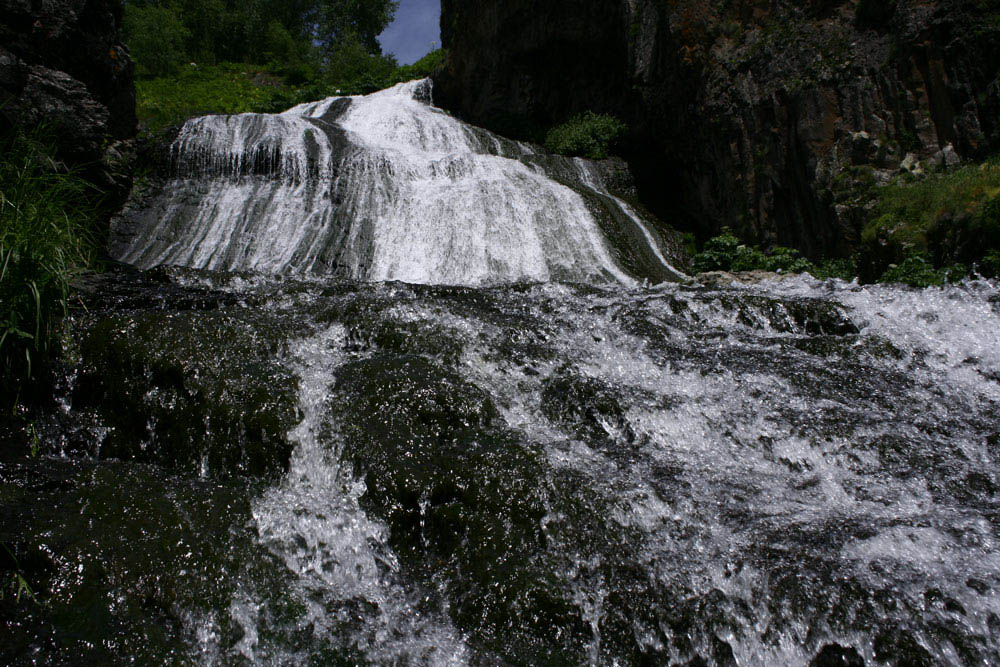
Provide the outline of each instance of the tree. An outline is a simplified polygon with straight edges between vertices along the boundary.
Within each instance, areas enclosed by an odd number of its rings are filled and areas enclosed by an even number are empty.
[[[330,52],[349,39],[356,39],[370,54],[380,54],[381,50],[376,37],[392,22],[399,4],[398,0],[318,0],[317,6],[315,39]]]
[[[377,37],[394,18],[398,0],[125,0],[125,37],[138,64],[140,76],[162,76],[174,73],[178,65],[189,60],[207,63],[226,61],[250,63],[273,62],[288,68],[308,68],[317,49],[340,69],[346,61],[359,61],[358,47],[369,57],[379,58],[381,53]]]
[[[137,66],[137,71],[140,76],[156,77],[173,74],[186,57],[185,43],[191,35],[173,7],[143,6],[130,4],[125,7],[124,24],[125,39]]]

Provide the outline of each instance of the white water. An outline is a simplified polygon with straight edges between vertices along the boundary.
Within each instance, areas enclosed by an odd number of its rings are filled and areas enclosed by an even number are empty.
[[[426,84],[416,82],[362,98],[324,100],[274,116],[211,117],[190,122],[175,145],[181,174],[146,219],[153,225],[123,257],[140,266],[163,264],[284,274],[330,274],[362,280],[481,285],[521,280],[547,282],[527,289],[447,290],[398,285],[352,286],[349,294],[253,279],[206,276],[203,286],[264,293],[279,284],[269,307],[303,318],[290,347],[303,421],[288,436],[295,446],[286,479],[254,502],[254,528],[261,548],[280,560],[295,581],[291,593],[305,609],[295,621],[321,642],[349,648],[374,664],[479,664],[511,650],[474,620],[457,629],[449,614],[449,595],[461,597],[466,575],[439,563],[431,577],[400,563],[389,545],[388,527],[361,509],[366,487],[341,460],[341,447],[359,446],[339,436],[329,398],[338,367],[353,358],[417,355],[458,374],[491,398],[505,425],[542,452],[551,480],[569,471],[581,481],[575,518],[557,506],[542,519],[538,558],[554,563],[548,577],[590,630],[580,662],[620,664],[611,640],[628,641],[678,665],[711,654],[722,641],[738,665],[807,665],[824,645],[836,642],[876,665],[897,632],[937,664],[963,665],[969,655],[1000,656],[1000,539],[997,527],[1000,358],[1000,311],[996,284],[984,282],[924,291],[797,278],[750,287],[636,289],[579,192],[551,180],[527,149],[466,126],[428,105]],[[255,662],[278,653],[264,645],[269,621],[256,611],[265,604],[241,592],[227,611],[244,632],[236,645],[222,648]],[[673,269],[637,211],[613,197],[587,162],[565,161],[581,188],[614,201],[668,273]],[[857,326],[817,333],[795,318],[803,304],[814,313],[830,307]],[[628,289],[582,290],[556,281],[624,282]],[[632,608],[623,588],[658,601],[653,609]],[[604,534],[634,535],[613,548],[593,548]],[[572,542],[574,519],[599,528]],[[625,610],[627,630],[608,621]],[[532,614],[508,599],[511,614]],[[362,343],[348,353],[348,331]],[[685,603],[705,604],[685,618]]]
[[[531,150],[464,124],[429,104],[430,81],[409,82],[365,97],[335,98],[296,107],[278,115],[209,116],[188,121],[173,146],[179,173],[130,233],[119,230],[118,258],[144,269],[163,264],[224,271],[248,270],[282,274],[330,274],[357,280],[476,285],[524,281],[616,282],[633,284],[633,277],[616,262],[594,216],[581,195],[518,159]],[[676,275],[635,211],[619,200],[612,199],[637,226],[668,272]],[[582,187],[607,195],[592,169],[567,159],[570,172],[578,172]]]
[[[299,400],[304,419],[288,436],[296,443],[286,480],[254,503],[254,515],[261,544],[279,557],[298,582],[293,594],[306,609],[299,623],[309,626],[317,642],[349,644],[375,664],[410,664],[459,665],[468,663],[467,648],[444,614],[421,614],[414,593],[402,584],[397,560],[387,545],[387,527],[369,518],[358,503],[366,488],[340,460],[335,426],[327,422],[329,391],[334,371],[343,358],[336,351],[343,346],[346,331],[342,325],[335,325],[313,337],[296,342],[291,352],[300,376]],[[243,656],[254,661],[259,622],[252,613],[238,616],[236,612],[256,606],[252,600],[237,600],[231,613],[239,618],[244,630],[244,641],[237,647]],[[287,654],[279,662],[284,664],[301,662]],[[361,625],[357,628],[358,608],[365,609]],[[351,636],[345,636],[345,627],[351,627]]]

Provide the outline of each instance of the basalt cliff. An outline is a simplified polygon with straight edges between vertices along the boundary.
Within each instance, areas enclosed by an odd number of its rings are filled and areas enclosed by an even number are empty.
[[[512,134],[532,135],[583,111],[615,114],[632,128],[626,153],[639,181],[642,202],[676,226],[706,236],[728,225],[749,241],[794,246],[814,257],[847,253],[856,247],[868,203],[857,196],[857,184],[884,181],[900,172],[947,168],[962,160],[980,158],[1000,150],[1000,2],[964,0],[811,0],[544,0],[442,0],[442,39],[449,59],[436,80],[436,101],[467,119]]]

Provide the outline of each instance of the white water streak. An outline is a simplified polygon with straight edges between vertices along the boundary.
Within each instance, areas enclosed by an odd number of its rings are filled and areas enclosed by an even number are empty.
[[[416,81],[363,97],[335,98],[295,107],[279,115],[210,116],[189,121],[173,146],[181,172],[146,215],[144,225],[120,253],[123,260],[143,268],[172,264],[204,269],[292,274],[332,274],[359,280],[474,285],[527,281],[617,282],[634,285],[634,280],[616,264],[594,217],[579,194],[512,157],[502,157],[504,145],[498,137],[474,129],[427,103],[430,81]],[[653,238],[632,210],[620,202],[666,266]],[[523,147],[508,141],[513,152],[526,153]]]

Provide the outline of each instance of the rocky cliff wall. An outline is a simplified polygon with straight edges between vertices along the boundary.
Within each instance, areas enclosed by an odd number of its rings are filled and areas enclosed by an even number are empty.
[[[119,34],[122,17],[122,3],[118,0],[0,0],[0,131],[18,123],[29,127],[43,124],[55,135],[60,157],[68,166],[82,170],[85,175],[113,197],[120,197],[127,193],[131,179],[122,163],[127,141],[136,133],[135,98],[132,62]]]
[[[1000,7],[998,0],[810,0],[479,0],[442,0],[442,39],[450,57],[436,81],[437,101],[467,119],[510,133],[531,133],[585,110],[618,114],[633,128],[627,155],[639,179],[643,201],[663,218],[706,236],[728,225],[755,242],[796,246],[814,257],[847,252],[856,245],[867,202],[856,198],[857,184],[887,179],[899,171],[983,156],[1000,149]]]

